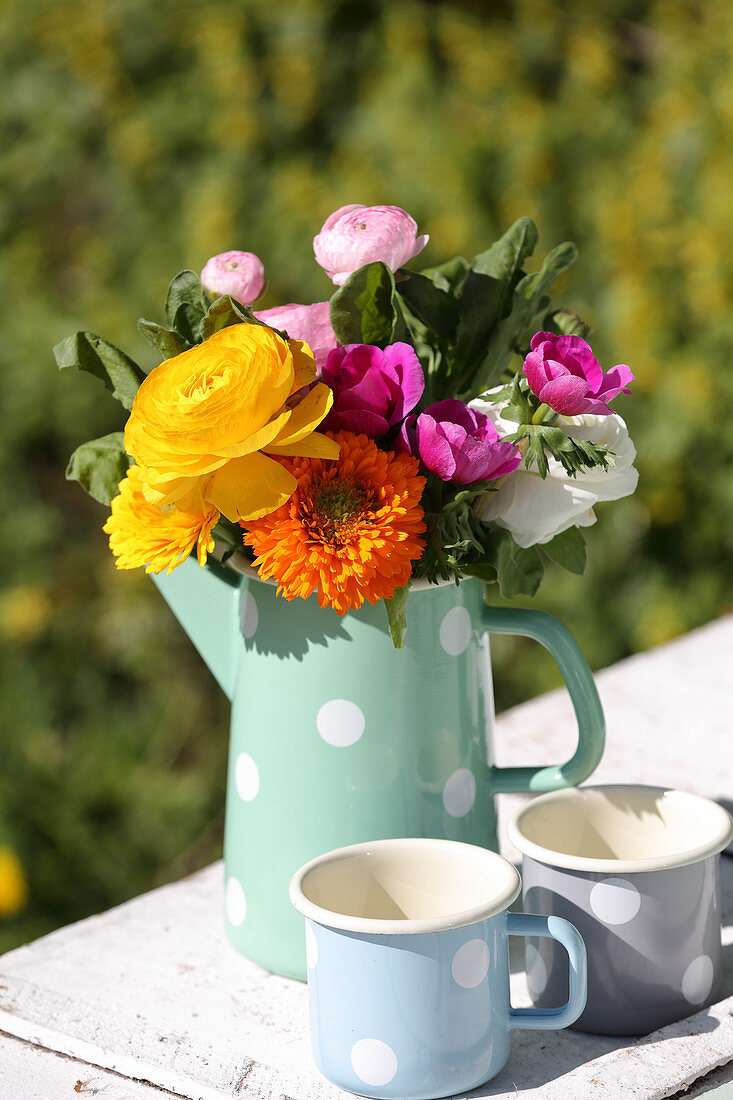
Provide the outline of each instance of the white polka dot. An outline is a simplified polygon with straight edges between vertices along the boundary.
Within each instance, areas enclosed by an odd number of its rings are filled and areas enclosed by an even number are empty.
[[[239,881],[235,877],[230,877],[227,883],[226,890],[226,910],[229,921],[232,926],[237,927],[242,924],[246,916],[247,908],[245,893]]]
[[[448,655],[455,656],[461,654],[468,646],[471,634],[471,621],[469,613],[465,607],[457,606],[448,611],[441,622],[439,634],[441,646]]]
[[[630,882],[622,878],[607,878],[595,884],[590,893],[590,905],[593,912],[605,925],[620,925],[628,923],[635,917],[641,907],[641,897],[637,888]]]
[[[305,933],[306,951],[307,963],[308,969],[315,969],[318,959],[318,947],[316,937],[310,924],[307,924]]]
[[[257,796],[260,784],[260,777],[256,763],[248,753],[240,753],[237,758],[235,768],[235,779],[237,791],[243,801],[250,802]]]
[[[454,817],[463,817],[471,810],[476,798],[476,778],[469,769],[463,768],[453,772],[446,782],[443,789],[443,802],[446,812]]]
[[[258,610],[256,602],[251,592],[245,591],[243,594],[240,607],[240,613],[241,631],[244,638],[249,639],[253,637],[258,627]]]
[[[681,988],[683,996],[690,1004],[699,1005],[705,1001],[712,988],[714,976],[713,962],[709,956],[701,955],[693,960],[686,969],[682,979]]]
[[[547,984],[548,978],[546,966],[536,946],[531,943],[527,945],[525,959],[527,984],[530,994],[534,997],[539,996],[544,990]]]
[[[336,747],[347,747],[358,741],[364,732],[365,726],[365,717],[359,706],[354,703],[344,699],[334,699],[322,705],[318,712],[316,720],[317,729],[321,737],[329,744]]]
[[[482,939],[472,939],[463,944],[456,952],[452,960],[451,971],[454,979],[459,986],[469,989],[476,987],[487,975],[490,959],[490,954],[488,946]]]
[[[351,1063],[357,1077],[366,1084],[372,1086],[384,1086],[393,1080],[398,1068],[398,1063],[396,1055],[390,1046],[380,1040],[369,1038],[358,1041],[351,1050]]]

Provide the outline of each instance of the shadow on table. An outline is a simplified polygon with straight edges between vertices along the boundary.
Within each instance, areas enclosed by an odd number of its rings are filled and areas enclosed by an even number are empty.
[[[458,1094],[450,1100],[489,1098],[508,1094],[517,1095],[545,1086],[585,1064],[612,1052],[662,1043],[668,1038],[658,1031],[642,1037],[597,1036],[567,1030],[559,1032],[537,1032],[521,1031],[513,1033],[511,1055],[506,1066],[498,1076],[486,1084],[468,1093]],[[695,1034],[707,1034],[715,1031],[719,1025],[718,1020],[704,1015],[695,1025]],[[599,1080],[597,1084],[604,1085],[605,1081]]]

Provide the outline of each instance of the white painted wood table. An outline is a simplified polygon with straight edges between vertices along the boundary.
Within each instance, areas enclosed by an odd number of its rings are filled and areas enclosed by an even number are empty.
[[[193,876],[52,934],[0,957],[0,1100],[70,1100],[77,1095],[112,1100],[154,1100],[170,1094],[190,1100],[334,1100],[347,1095],[321,1079],[309,1059],[306,986],[269,974],[236,954],[224,937],[221,916],[222,867],[219,863]],[[675,785],[716,797],[732,797],[733,615],[658,650],[629,659],[599,674],[598,682],[608,721],[608,747],[596,781],[638,781]],[[686,1096],[698,1096],[731,1079],[730,1067],[704,1077],[733,1059],[733,859],[723,857],[727,1000],[634,1043],[565,1032],[515,1032],[510,1061],[499,1077],[470,1095],[481,1097],[559,1100],[618,1097],[655,1100],[681,1092],[697,1081]],[[565,692],[555,692],[507,712],[498,722],[499,763],[554,762],[572,750],[573,720]],[[528,1003],[519,954],[513,961],[512,990],[516,1004]],[[506,798],[499,809],[504,820],[516,798]]]

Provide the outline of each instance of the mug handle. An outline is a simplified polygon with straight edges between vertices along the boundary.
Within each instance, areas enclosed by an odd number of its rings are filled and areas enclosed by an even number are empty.
[[[600,763],[605,743],[605,722],[599,695],[590,669],[576,641],[568,629],[555,617],[541,611],[522,609],[483,606],[484,625],[490,633],[518,635],[532,638],[544,646],[556,661],[569,692],[578,723],[578,743],[574,755],[565,764],[534,767],[491,767],[491,785],[493,793],[545,792],[577,785],[588,777]]]
[[[516,913],[507,913],[507,935],[542,936],[554,939],[565,947],[569,958],[569,1000],[561,1007],[546,1009],[509,1007],[509,1027],[516,1029],[558,1029],[568,1026],[577,1020],[585,1008],[587,997],[587,958],[585,945],[579,933],[571,923],[557,916],[544,916]]]

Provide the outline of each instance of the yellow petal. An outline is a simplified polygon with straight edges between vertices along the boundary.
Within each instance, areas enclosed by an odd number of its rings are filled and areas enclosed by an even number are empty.
[[[306,342],[293,339],[289,339],[288,344],[293,358],[294,379],[290,393],[295,393],[304,386],[316,380],[316,364],[311,348]]]
[[[275,510],[288,500],[297,486],[297,481],[281,464],[256,451],[252,454],[230,460],[215,473],[206,491],[206,499],[233,522],[258,518]]]
[[[261,428],[249,436],[243,442],[231,447],[223,447],[219,449],[218,453],[229,458],[239,457],[265,448],[270,441],[276,438],[284,431],[291,421],[292,411],[286,410]]]
[[[333,394],[329,387],[321,383],[313,387],[292,410],[291,416],[278,435],[272,439],[272,443],[278,447],[294,443],[302,439],[315,429],[327,414],[331,407],[333,400]],[[264,449],[270,450],[269,446],[263,445]]]
[[[295,456],[328,459],[337,459],[340,452],[340,445],[334,440],[318,432],[314,432],[297,442],[289,444],[268,446],[267,452],[274,455]]]

